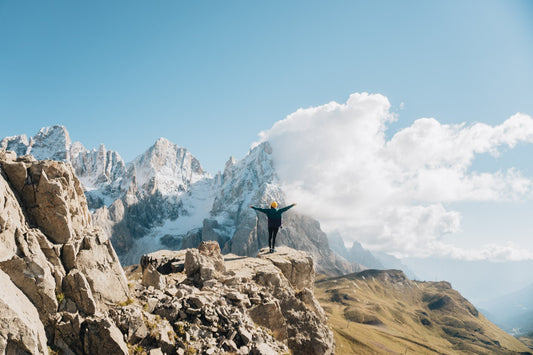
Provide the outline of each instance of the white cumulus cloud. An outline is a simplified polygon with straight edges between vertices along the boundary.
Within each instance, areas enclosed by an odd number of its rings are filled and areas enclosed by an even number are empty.
[[[298,201],[301,209],[321,221],[326,231],[343,230],[345,235],[364,243],[368,247],[410,256],[445,255],[467,259],[484,258],[530,258],[532,253],[515,252],[512,246],[489,246],[476,252],[462,252],[444,241],[444,235],[460,231],[462,215],[445,207],[451,203],[469,201],[505,201],[532,198],[533,182],[515,169],[482,173],[471,170],[471,166],[476,155],[486,153],[497,157],[502,148],[513,148],[518,142],[533,142],[533,118],[524,114],[516,114],[499,125],[491,126],[483,123],[467,124],[442,124],[434,118],[422,118],[387,139],[385,134],[389,124],[397,119],[387,98],[380,94],[353,93],[344,104],[332,102],[321,106],[298,110],[259,134],[261,141],[269,141],[272,146],[276,168],[290,200]]]

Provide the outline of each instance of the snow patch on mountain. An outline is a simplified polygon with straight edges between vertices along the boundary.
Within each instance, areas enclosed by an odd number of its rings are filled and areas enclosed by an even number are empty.
[[[19,156],[26,155],[28,149],[29,143],[26,135],[17,135],[3,138],[0,142],[0,149],[3,149],[13,151]]]
[[[60,160],[70,160],[70,147],[72,143],[68,132],[64,126],[54,126],[42,128],[30,142],[31,150],[29,153],[39,160],[47,159]]]
[[[159,138],[156,143],[145,152],[139,156],[131,163],[129,168],[135,167],[138,188],[146,193],[151,194],[156,190],[160,192],[163,196],[176,195],[180,195],[189,190],[191,185],[203,179],[210,177],[207,173],[203,171],[199,162],[187,149],[180,147],[164,138]]]

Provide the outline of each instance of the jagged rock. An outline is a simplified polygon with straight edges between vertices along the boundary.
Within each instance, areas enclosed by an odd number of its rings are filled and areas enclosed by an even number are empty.
[[[14,161],[17,157],[17,155],[25,155],[25,150],[24,148],[24,152],[19,153],[16,149],[10,149],[8,145],[3,143],[7,140],[3,139],[0,143],[0,160],[5,161]],[[6,138],[9,139],[10,137]]]
[[[153,313],[158,315],[172,322],[176,321],[179,316],[179,312],[182,307],[181,303],[171,298],[165,298],[159,302],[154,308]]]
[[[68,243],[63,246],[62,251],[62,261],[64,266],[67,271],[75,267],[75,263],[76,257],[77,252],[74,245],[72,243]]]
[[[122,354],[127,355],[129,354],[127,346],[123,339],[123,335],[113,322],[109,318],[94,317],[90,317],[82,324],[81,335],[85,354]]]
[[[0,261],[11,259],[16,254],[17,248],[15,240],[15,233],[21,233],[21,231],[25,229],[23,213],[12,190],[2,174],[0,177],[0,245],[2,246],[0,249]]]
[[[271,254],[260,254],[258,258],[235,258],[226,255],[226,265],[228,272],[234,275],[227,280],[238,285],[241,280],[254,280],[256,284],[264,287],[263,292],[268,292],[270,297],[263,296],[262,302],[253,306],[248,310],[250,315],[255,322],[271,330],[278,339],[285,339],[294,354],[332,354],[334,350],[333,334],[328,328],[325,322],[324,312],[308,288],[297,289],[296,285],[301,287],[307,284],[298,273],[301,272],[304,278],[314,280],[313,260],[304,253],[289,248],[281,247],[278,252]],[[254,298],[254,290],[250,288],[249,291]],[[315,306],[318,312],[312,311]]]
[[[264,343],[259,343],[261,344],[258,344],[253,347],[252,348],[250,352],[251,355],[274,355],[278,354],[275,350],[271,348],[268,344]]]
[[[150,287],[151,286],[155,288],[160,290],[165,288],[166,284],[166,282],[164,276],[159,273],[150,263],[144,270],[142,277],[142,281],[141,284],[146,287]]]
[[[305,288],[296,295],[303,303],[314,311],[314,312],[323,323],[327,322],[327,318],[325,313],[323,309],[318,301],[315,297],[312,290],[307,288]]]
[[[87,280],[84,275],[79,270],[75,269],[69,272],[63,281],[63,289],[65,293],[65,296],[70,297],[76,304],[77,308],[84,312],[85,314],[90,315],[95,314],[96,310],[96,303],[93,297],[91,289]]]
[[[278,247],[276,253],[268,253],[264,252],[257,255],[261,258],[267,259],[280,269],[292,286],[298,290],[305,289],[303,288],[313,289],[315,280],[314,263],[312,257],[308,254],[302,251],[298,251],[285,247]]]
[[[206,242],[202,242],[198,249],[188,249],[186,253],[184,269],[188,277],[194,278],[197,282],[202,283],[207,280],[210,280],[216,277],[219,273],[223,273],[225,271],[225,267],[223,259],[220,253],[220,248],[217,242],[213,241]]]
[[[66,354],[83,354],[83,346],[80,334],[81,327],[84,320],[79,314],[75,314],[68,312],[63,312],[55,327],[54,345]]]
[[[14,237],[17,244],[18,254],[7,260],[0,262],[0,269],[10,276],[11,281],[31,300],[39,312],[41,320],[47,329],[50,324],[53,315],[59,306],[56,299],[56,281],[53,275],[53,269],[40,248],[40,246],[34,231],[23,232],[17,229]]]
[[[47,340],[43,324],[40,321],[38,312],[33,304],[28,299],[11,281],[8,275],[0,270],[0,311],[0,353],[5,354],[40,354],[47,353]]]
[[[129,297],[129,292],[125,275],[110,241],[101,235],[98,228],[87,232],[86,233],[83,245],[76,258],[75,266],[86,275],[96,301],[105,304],[113,304],[126,301]]]
[[[153,348],[161,348],[164,353],[170,345],[163,334],[172,332],[170,328],[164,333],[165,324],[171,324],[175,335],[175,346],[189,346],[204,353],[233,352],[239,354],[275,354],[287,352],[286,343],[294,354],[317,353],[332,354],[334,347],[333,336],[326,324],[323,312],[314,298],[311,290],[305,287],[300,290],[291,284],[279,267],[270,258],[246,258],[226,254],[223,268],[219,266],[215,269],[215,262],[220,256],[215,242],[202,244],[200,249],[186,250],[185,270],[177,273],[187,275],[185,279],[170,273],[166,277],[176,283],[171,292],[163,292],[151,286],[143,287],[139,279],[131,279],[140,301],[144,306],[143,319],[150,333],[149,339],[139,340],[140,344]],[[277,262],[293,280],[296,285],[300,284],[297,277],[288,272],[291,258],[297,266],[292,269],[292,273],[301,272],[314,280],[313,261],[305,255],[288,248],[278,258]],[[154,265],[164,265],[173,257],[165,252],[166,256],[148,255],[142,260],[147,261],[145,271],[154,269]],[[202,265],[209,265],[211,279],[202,280]],[[125,329],[120,323],[125,321],[116,320],[121,329]],[[307,265],[298,265],[304,261]],[[130,340],[135,338],[127,334]],[[126,310],[120,310],[120,315]]]
[[[85,197],[80,183],[75,177],[72,167],[60,162],[48,161],[30,163],[18,162],[16,167],[9,164],[3,164],[7,168],[6,172],[10,180],[14,185],[22,199],[24,204],[29,207],[27,211],[32,221],[55,243],[64,243],[78,235],[89,226],[90,218]],[[23,174],[22,169],[26,170],[27,174]]]
[[[269,329],[273,331],[274,336],[279,340],[287,340],[287,325],[279,304],[280,303],[275,301],[272,301],[261,304],[255,306],[248,311],[254,322]]]
[[[84,344],[79,336],[83,320],[78,312],[90,316],[98,311],[107,312],[109,306],[128,300],[129,294],[124,273],[109,240],[90,224],[90,216],[82,189],[70,166],[59,162],[47,161],[37,162],[31,156],[14,159],[2,153],[0,163],[0,233],[0,269],[3,275],[9,275],[9,285],[16,285],[17,292],[37,309],[37,320],[45,330],[49,341],[67,354],[82,354],[93,341],[86,337]],[[28,342],[26,335],[15,342],[10,340],[8,353],[15,350],[14,346],[31,348],[40,337],[34,334],[34,343]],[[113,327],[99,321],[93,324],[100,324],[116,337]],[[42,351],[30,351],[34,353],[46,353],[46,348]],[[37,228],[30,228],[26,215],[32,225]],[[35,331],[39,331],[39,326],[35,325]]]
[[[139,342],[148,336],[149,332],[143,318],[143,311],[133,305],[125,307],[122,307],[118,309],[113,309],[109,312],[115,323],[126,337],[129,343],[135,343]]]
[[[140,260],[140,264],[143,270],[143,272],[150,263],[160,274],[165,274],[180,272],[184,270],[185,256],[186,252],[185,250],[175,251],[163,250],[143,255]]]

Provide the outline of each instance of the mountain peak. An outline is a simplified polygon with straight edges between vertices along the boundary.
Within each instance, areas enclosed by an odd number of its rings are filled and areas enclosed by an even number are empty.
[[[176,145],[166,138],[162,137],[159,137],[154,144],[154,146],[158,147],[161,146],[171,146],[171,145],[179,148],[180,147]]]
[[[53,126],[41,128],[37,134],[32,138],[30,140],[29,147],[30,145],[29,153],[33,155],[38,160],[48,159],[65,161],[70,159],[70,155],[69,151],[72,143],[67,129],[61,125],[55,125]]]
[[[135,168],[138,186],[150,194],[156,191],[160,192],[164,195],[179,195],[188,189],[191,184],[209,175],[204,172],[199,162],[188,150],[177,145],[164,138],[159,138],[147,151],[140,155],[131,163]]]

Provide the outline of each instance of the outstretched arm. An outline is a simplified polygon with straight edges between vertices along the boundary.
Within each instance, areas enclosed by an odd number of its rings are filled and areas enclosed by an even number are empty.
[[[283,213],[284,212],[288,210],[297,204],[295,203],[294,203],[290,205],[280,209],[279,212]]]
[[[259,211],[263,213],[267,213],[267,209],[266,209],[255,207],[251,205],[250,204],[250,208],[254,209],[255,210]]]

